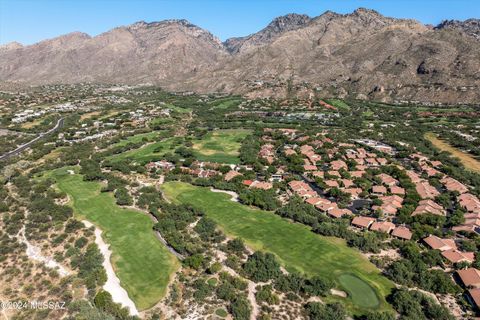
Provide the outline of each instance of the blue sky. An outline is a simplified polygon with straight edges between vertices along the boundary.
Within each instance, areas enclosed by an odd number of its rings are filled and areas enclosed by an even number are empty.
[[[0,44],[17,41],[23,44],[30,44],[49,38],[75,31],[85,32],[93,36],[120,25],[126,25],[142,20],[149,22],[175,18],[184,18],[197,25],[210,31],[224,41],[227,37],[248,35],[261,29],[275,17],[293,12],[317,16],[329,9],[339,13],[349,13],[359,7],[364,7],[374,9],[387,16],[417,19],[424,23],[437,24],[444,19],[453,19],[464,20],[468,18],[480,18],[480,1],[476,0],[338,0],[237,0],[85,0],[0,0]]]

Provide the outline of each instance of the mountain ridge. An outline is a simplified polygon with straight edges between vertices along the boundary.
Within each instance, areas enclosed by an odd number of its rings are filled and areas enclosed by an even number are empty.
[[[351,13],[343,14],[328,11],[316,17],[299,14],[290,14],[275,18],[262,30],[244,37],[230,38],[223,42],[210,32],[183,19],[174,19],[155,22],[138,21],[130,25],[117,27],[95,36],[79,32],[74,32],[27,46],[13,44],[0,46],[0,82],[34,85],[52,83],[102,82],[132,84],[150,82],[175,91],[219,92],[238,93],[254,98],[268,96],[283,98],[290,96],[309,98],[316,96],[335,96],[392,101],[402,100],[450,103],[474,103],[480,101],[480,76],[480,44],[476,38],[477,22],[475,18],[461,22],[444,22],[432,28],[415,20],[386,17],[373,10],[360,8]]]

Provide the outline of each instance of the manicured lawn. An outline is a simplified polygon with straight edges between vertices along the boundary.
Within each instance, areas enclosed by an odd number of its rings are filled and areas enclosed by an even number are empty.
[[[256,250],[262,250],[274,253],[282,264],[290,271],[296,270],[310,276],[317,275],[330,278],[336,283],[339,288],[348,292],[350,297],[342,300],[352,313],[359,313],[374,309],[390,309],[385,299],[393,287],[392,283],[380,274],[379,270],[356,250],[347,246],[344,240],[332,237],[325,237],[314,234],[307,227],[300,224],[292,223],[272,213],[248,207],[232,201],[228,195],[220,193],[214,193],[207,189],[180,182],[170,182],[163,185],[162,189],[167,197],[172,200],[193,205],[203,210],[211,218],[215,220],[227,235],[243,238],[249,246]],[[350,281],[345,275],[355,276],[354,281]],[[361,290],[366,290],[365,297],[361,297]],[[328,299],[335,300],[342,299],[330,297]]]
[[[111,147],[115,147],[127,145],[129,143],[136,143],[140,142],[145,138],[149,140],[153,139],[159,135],[161,133],[158,131],[151,131],[153,132],[142,133],[131,136],[128,137],[112,145],[111,146]]]
[[[209,132],[203,139],[194,141],[193,148],[196,158],[201,161],[206,161],[226,163],[239,163],[238,152],[241,145],[241,141],[248,135],[250,134],[250,130],[238,129],[231,129],[227,130],[220,130]]]
[[[446,142],[440,139],[432,132],[425,133],[425,138],[431,142],[433,146],[441,150],[441,151],[445,151],[449,153],[454,157],[458,158],[465,168],[472,171],[476,172],[480,172],[480,161],[478,160],[468,153],[460,150],[450,145]]]
[[[135,149],[130,150],[116,155],[111,156],[107,159],[116,160],[132,159],[139,163],[144,164],[153,161],[161,160],[164,154],[175,151],[174,150],[177,145],[176,141],[177,142],[183,140],[180,138],[169,138],[156,142],[147,144],[142,147]]]
[[[349,110],[350,110],[350,106],[346,104],[343,100],[337,99],[328,99],[324,101],[328,103],[331,105],[340,109]]]
[[[139,211],[128,209],[124,209],[116,205],[112,193],[100,193],[101,185],[96,182],[86,182],[82,180],[82,176],[77,174],[71,175],[67,173],[67,167],[53,171],[49,175],[56,180],[58,188],[69,195],[76,218],[89,220],[103,231],[102,236],[105,242],[109,244],[112,252],[111,262],[122,285],[140,310],[146,309],[156,304],[164,295],[171,276],[179,266],[176,259],[156,238],[152,230],[153,223],[147,215]]]
[[[380,302],[372,287],[368,285],[365,281],[352,274],[343,274],[338,277],[338,281],[343,289],[346,291],[351,298],[354,304],[360,305],[365,307],[374,308],[378,306]]]
[[[208,104],[212,105],[213,109],[227,109],[234,106],[239,105],[242,100],[238,98],[224,98],[226,99],[222,99],[213,101],[210,103]]]

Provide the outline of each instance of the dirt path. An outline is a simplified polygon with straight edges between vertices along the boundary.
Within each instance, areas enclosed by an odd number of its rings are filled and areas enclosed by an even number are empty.
[[[129,310],[131,315],[138,315],[139,313],[133,301],[129,297],[127,291],[121,286],[119,278],[116,275],[110,260],[112,251],[109,250],[109,245],[104,242],[101,236],[102,231],[99,228],[95,227],[95,242],[97,245],[104,258],[103,266],[107,274],[107,280],[103,287],[104,290],[108,292],[112,295],[112,300],[117,303],[120,303],[123,307],[127,307]],[[81,221],[88,227],[94,226],[92,223],[86,220]]]
[[[51,257],[46,256],[42,254],[41,249],[35,246],[28,241],[25,235],[25,227],[23,227],[20,232],[19,235],[20,240],[26,245],[26,252],[27,256],[31,259],[45,264],[48,268],[56,270],[61,277],[69,276],[71,272],[66,268]]]
[[[248,285],[248,293],[247,297],[252,307],[252,312],[250,318],[250,320],[256,320],[258,316],[260,313],[260,309],[259,305],[258,305],[255,297],[257,284],[250,280],[248,279],[244,279],[247,281]],[[215,253],[219,259],[219,260],[223,262],[225,261],[227,257],[225,253],[217,249],[214,249]],[[231,275],[236,277],[240,277],[236,271],[225,265],[223,265],[223,270],[230,274]]]

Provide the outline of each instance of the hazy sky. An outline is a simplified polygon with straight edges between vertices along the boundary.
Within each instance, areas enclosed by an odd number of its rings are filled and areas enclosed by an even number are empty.
[[[417,19],[423,23],[436,24],[445,19],[453,19],[464,20],[470,18],[480,18],[480,0],[356,0],[240,0],[127,0],[0,0],[0,44],[17,41],[23,44],[31,44],[44,39],[75,31],[82,31],[93,36],[120,25],[126,25],[142,20],[149,22],[167,19],[186,19],[195,24],[210,31],[224,41],[228,37],[248,35],[263,28],[275,17],[293,12],[317,16],[329,9],[339,13],[349,13],[359,7],[364,7],[374,9],[387,16]]]

